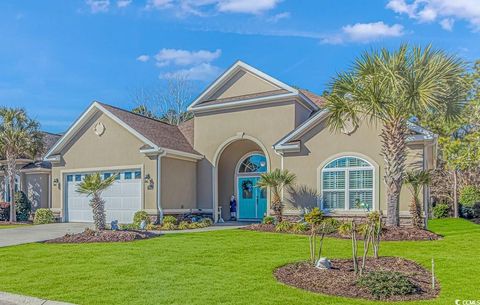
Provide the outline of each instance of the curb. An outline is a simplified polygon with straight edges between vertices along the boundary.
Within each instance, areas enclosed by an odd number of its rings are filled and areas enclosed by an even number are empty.
[[[0,292],[0,305],[73,305],[75,304],[46,300],[32,297],[14,294],[2,292]]]

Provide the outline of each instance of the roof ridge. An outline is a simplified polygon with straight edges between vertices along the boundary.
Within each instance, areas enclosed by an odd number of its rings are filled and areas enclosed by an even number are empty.
[[[179,126],[175,125],[162,121],[161,120],[146,116],[138,113],[121,108],[117,106],[112,105],[97,101],[100,105],[111,107],[124,112],[138,116],[142,118],[148,119],[153,121],[161,123],[166,125],[168,126],[177,127]]]

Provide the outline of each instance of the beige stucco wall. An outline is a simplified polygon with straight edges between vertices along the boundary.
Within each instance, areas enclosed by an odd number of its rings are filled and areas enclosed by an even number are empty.
[[[175,211],[170,211],[168,210],[188,209],[193,209],[197,208],[196,201],[196,185],[197,181],[196,176],[196,162],[171,158],[167,157],[161,157],[161,204],[166,213]]]
[[[31,202],[32,206],[32,212],[39,208],[49,208],[49,174],[24,174],[25,178],[25,182],[23,190]]]
[[[141,168],[143,177],[149,174],[153,180],[155,186],[157,184],[156,157],[151,159],[138,151],[145,144],[137,138],[123,127],[102,113],[97,113],[65,148],[62,153],[62,161],[58,164],[54,164],[52,171],[52,181],[58,178],[59,184],[52,186],[52,208],[56,211],[61,212],[63,208],[62,204],[63,200],[63,190],[64,179],[62,173],[69,172],[89,172],[96,169],[120,169]],[[156,188],[150,189],[144,183],[143,194],[143,208],[152,213],[156,213]],[[99,122],[103,123],[106,129],[103,135],[99,137],[94,133],[93,128]]]
[[[278,90],[279,88],[271,83],[264,80],[250,73],[242,71],[240,71],[218,90],[208,99],[218,99],[234,97],[239,96],[259,93],[266,92],[274,90]]]
[[[253,140],[264,150],[267,157],[269,169],[280,168],[281,157],[273,151],[272,145],[295,128],[295,101],[289,101],[275,104],[224,111],[211,112],[207,114],[196,114],[195,119],[195,123],[194,148],[206,157],[198,163],[197,182],[197,190],[198,206],[204,208],[212,208],[213,198],[213,186],[212,178],[213,168],[220,157],[218,154],[232,142],[243,139],[248,139]]]
[[[357,129],[353,134],[349,135],[340,132],[334,133],[327,127],[325,122],[322,122],[304,135],[301,139],[302,144],[300,153],[295,153],[285,154],[284,161],[284,168],[289,169],[298,176],[297,183],[321,193],[320,174],[321,168],[334,158],[347,155],[359,156],[368,160],[375,168],[375,177],[376,181],[375,192],[375,206],[386,212],[386,190],[383,182],[384,170],[384,161],[380,153],[381,144],[379,136],[380,128],[374,125],[364,124]],[[417,145],[410,145],[407,158],[407,164],[409,169],[416,168],[414,169],[423,168],[423,144]],[[400,201],[400,209],[403,213],[408,211],[408,204],[410,200],[410,194],[405,187],[402,190]],[[294,209],[293,204],[288,204],[287,209]],[[288,193],[285,198],[289,199]]]

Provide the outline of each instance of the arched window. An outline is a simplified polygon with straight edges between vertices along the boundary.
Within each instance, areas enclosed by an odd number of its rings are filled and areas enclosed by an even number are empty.
[[[240,165],[238,169],[238,173],[242,174],[243,173],[262,173],[266,172],[267,168],[267,164],[266,159],[264,155],[257,153],[253,153],[255,154],[251,154],[244,158]]]
[[[372,209],[374,206],[374,189],[375,181],[374,168],[371,164],[364,160],[356,157],[342,157],[329,162],[322,170],[321,175],[322,201],[324,209],[338,209],[342,210],[359,209]]]

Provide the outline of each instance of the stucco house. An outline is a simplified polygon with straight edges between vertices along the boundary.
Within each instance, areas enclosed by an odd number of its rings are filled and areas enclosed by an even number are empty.
[[[38,208],[47,208],[51,206],[50,201],[50,185],[51,163],[43,160],[46,151],[47,151],[60,139],[61,135],[46,132],[42,132],[43,136],[43,141],[44,151],[35,158],[25,157],[16,160],[17,164],[18,174],[15,180],[15,191],[23,191],[29,199],[32,205],[32,210],[34,211]],[[0,172],[0,201],[9,202],[10,200],[10,193],[9,182],[3,169]],[[4,169],[6,166],[6,160],[0,157],[0,166]]]
[[[181,214],[194,209],[212,213],[215,219],[228,217],[230,196],[236,196],[238,203],[238,219],[243,220],[259,220],[269,212],[268,205],[270,194],[257,188],[256,183],[261,173],[277,168],[289,170],[297,175],[297,187],[283,193],[287,214],[296,215],[303,212],[304,208],[319,206],[338,216],[348,216],[364,213],[355,204],[358,199],[372,209],[386,211],[383,159],[380,153],[379,126],[364,124],[345,128],[342,132],[334,133],[326,125],[327,112],[323,106],[323,99],[309,91],[294,88],[242,62],[238,61],[202,92],[189,108],[195,117],[177,127],[99,102],[94,102],[47,153],[45,161],[51,162],[51,197],[50,208],[60,216],[63,221],[92,221],[88,198],[75,192],[75,185],[89,173],[100,172],[106,177],[118,172],[117,183],[104,193],[108,221],[116,219],[122,222],[131,222],[134,211],[144,209],[153,216],[164,214]],[[436,137],[432,133],[413,124],[409,124],[411,133],[408,139],[408,168],[429,169],[435,167]],[[401,217],[408,217],[409,192],[404,190],[401,195]],[[424,189],[424,200],[428,200],[428,189]]]

